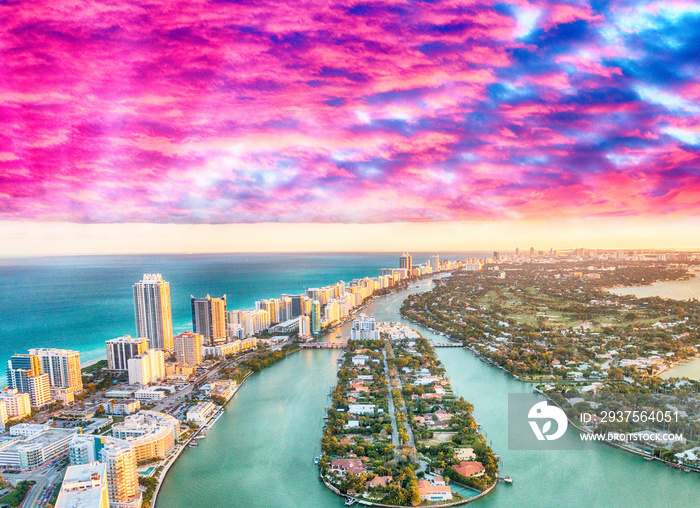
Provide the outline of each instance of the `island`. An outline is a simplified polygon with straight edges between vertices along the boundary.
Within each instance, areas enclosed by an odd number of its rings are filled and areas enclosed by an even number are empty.
[[[498,476],[498,459],[486,441],[472,415],[473,406],[453,393],[443,368],[430,342],[414,330],[399,323],[379,323],[377,327],[379,338],[367,340],[350,340],[338,371],[338,377],[321,442],[322,456],[318,458],[321,479],[328,488],[348,499],[347,504],[355,502],[380,506],[412,506],[466,503],[489,492],[495,486]]]

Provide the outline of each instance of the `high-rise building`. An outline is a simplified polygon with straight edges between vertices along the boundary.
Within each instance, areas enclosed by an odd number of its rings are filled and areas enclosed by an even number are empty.
[[[169,282],[163,280],[161,274],[144,274],[143,279],[133,285],[135,311],[136,333],[137,337],[146,337],[150,348],[172,350],[173,342],[172,319]]]
[[[8,361],[7,378],[9,386],[18,390],[19,392],[29,394],[30,398],[30,403],[33,410],[41,409],[52,402],[49,376],[47,373],[43,373],[38,356],[34,354],[18,354],[13,356]]]
[[[226,343],[228,335],[227,326],[226,294],[219,298],[213,298],[208,295],[204,298],[196,298],[191,295],[192,320],[194,332],[203,336],[207,345],[214,345],[218,343]]]
[[[529,253],[530,257],[534,257],[535,252],[534,247],[530,247]]]
[[[88,464],[69,466],[66,471],[61,488],[56,501],[55,508],[63,508],[87,507],[94,508],[109,508],[108,484],[105,465],[97,462],[92,462]]]
[[[108,484],[108,491],[109,499],[111,507],[128,508],[138,508],[141,504],[141,495],[139,491],[136,454],[131,444],[124,440],[109,436],[98,436],[87,434],[77,434],[70,441],[69,454],[72,465],[79,465],[97,461],[105,465]]]
[[[321,303],[317,300],[312,300],[311,317],[311,323],[312,333],[316,334],[320,332],[322,319],[321,314]]]
[[[399,264],[399,268],[404,269],[406,269],[408,274],[410,276],[412,268],[412,259],[411,255],[407,253],[403,253],[400,257]]]
[[[50,348],[42,348],[38,349],[29,349],[29,355],[37,355],[42,372],[49,375],[49,380],[51,388],[63,389],[67,391],[75,393],[79,392],[83,390],[81,371],[80,355],[78,351]]]
[[[298,336],[301,338],[305,338],[310,336],[311,334],[310,324],[310,320],[309,316],[299,316],[299,323]]]
[[[298,295],[282,294],[282,299],[287,298],[291,299],[291,315],[288,314],[287,319],[292,319],[304,314],[304,295]]]
[[[440,255],[436,254],[430,257],[429,264],[431,267],[433,272],[436,272],[440,270],[440,265],[439,256]]]
[[[143,354],[147,350],[149,346],[145,337],[133,338],[128,335],[106,341],[108,369],[115,371],[128,371],[128,359]]]
[[[23,393],[14,388],[6,388],[0,392],[0,400],[5,403],[7,418],[11,419],[15,418],[20,419],[31,414],[31,410],[30,395],[27,393]]]
[[[202,335],[188,331],[181,333],[174,337],[175,354],[178,361],[193,366],[199,365],[202,361],[202,347],[204,343],[204,339]]]
[[[129,378],[129,384],[134,384],[145,385],[165,378],[165,358],[163,350],[153,349],[148,349],[143,353],[134,357],[130,358],[127,362]]]
[[[106,441],[100,453],[100,461],[105,464],[107,477],[109,482],[108,489],[110,505],[113,506],[118,503],[119,508],[125,508],[129,507],[138,508],[141,504],[141,496],[139,489],[136,454],[133,448],[128,442],[114,438],[108,439],[102,438]]]
[[[9,418],[8,414],[7,413],[7,408],[6,404],[4,400],[0,400],[0,430],[4,431],[5,430],[5,426]]]

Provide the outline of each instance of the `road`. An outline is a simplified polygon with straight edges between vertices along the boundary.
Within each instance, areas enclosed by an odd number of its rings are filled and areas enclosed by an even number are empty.
[[[56,483],[60,483],[62,480],[63,471],[58,471],[53,468],[47,468],[40,472],[33,473],[24,478],[18,478],[18,480],[23,479],[32,480],[36,481],[36,483],[29,492],[21,506],[21,508],[32,508],[40,506],[39,503],[40,498],[45,488],[49,486],[53,487]]]
[[[392,441],[394,446],[395,454],[396,455],[400,446],[398,430],[398,426],[395,413],[395,408],[392,394],[391,379],[390,380],[386,354],[386,350],[384,348],[383,352],[385,375],[389,393],[388,392],[389,411],[392,423]]]

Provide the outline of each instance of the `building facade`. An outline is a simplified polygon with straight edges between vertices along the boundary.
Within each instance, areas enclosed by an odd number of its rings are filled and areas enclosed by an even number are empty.
[[[162,380],[166,377],[165,366],[165,360],[164,351],[157,349],[148,349],[147,351],[139,355],[129,359],[127,363],[128,367],[129,380],[129,384],[135,384],[144,385]]]
[[[77,393],[83,390],[81,370],[80,355],[78,351],[50,348],[41,348],[39,349],[30,349],[28,354],[37,356],[42,372],[49,375],[49,383],[52,388],[58,388]]]
[[[202,361],[202,349],[204,342],[204,338],[202,335],[187,331],[189,332],[184,332],[174,337],[175,353],[178,362],[182,362],[194,366],[199,365]]]
[[[129,334],[124,336],[106,341],[108,369],[115,371],[128,371],[128,359],[144,354],[149,347],[148,342],[145,337],[132,338]]]
[[[220,343],[226,342],[228,335],[227,322],[226,295],[220,298],[212,298],[208,294],[206,298],[196,298],[191,295],[192,322],[194,332],[203,336],[207,345],[214,345]]]
[[[133,286],[135,312],[136,336],[146,338],[151,348],[171,350],[173,346],[172,318],[169,283],[163,280],[161,274],[144,274],[143,279]]]

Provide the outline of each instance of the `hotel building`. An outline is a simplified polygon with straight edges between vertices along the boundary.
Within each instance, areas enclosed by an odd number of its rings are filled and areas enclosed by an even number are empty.
[[[173,342],[172,319],[169,282],[163,280],[161,274],[144,274],[143,279],[133,286],[135,312],[136,336],[146,338],[151,348],[169,350],[173,349]]]
[[[112,430],[113,437],[127,441],[134,449],[137,462],[156,458],[163,459],[174,445],[179,433],[179,423],[177,419],[166,414],[150,411],[142,411],[135,415],[125,417],[124,422],[113,425]]]
[[[37,356],[42,372],[49,375],[49,380],[51,388],[63,389],[69,392],[76,393],[82,391],[83,387],[82,383],[81,370],[80,355],[78,351],[50,348],[42,348],[38,349],[30,349],[28,354]]]
[[[191,295],[192,321],[194,333],[199,334],[203,336],[207,345],[211,345],[226,342],[228,335],[227,324],[226,295],[220,298],[212,298],[208,294],[206,298],[196,298]]]
[[[117,371],[128,371],[128,360],[144,353],[149,347],[148,342],[145,337],[132,338],[129,334],[124,336],[106,341],[107,356],[108,366],[108,370]]]
[[[127,362],[129,378],[129,384],[135,384],[144,385],[162,380],[166,377],[165,366],[165,358],[163,350],[153,349],[149,349],[143,353],[130,359]]]
[[[199,365],[202,361],[202,347],[204,343],[204,337],[199,334],[195,333],[189,332],[184,332],[174,337],[175,355],[178,362],[182,362],[194,366]]]
[[[37,355],[29,354],[18,354],[12,356],[8,362],[7,377],[8,383],[10,388],[16,388],[19,392],[29,394],[30,398],[30,403],[33,410],[41,409],[52,402],[49,375],[42,372],[41,366]]]

